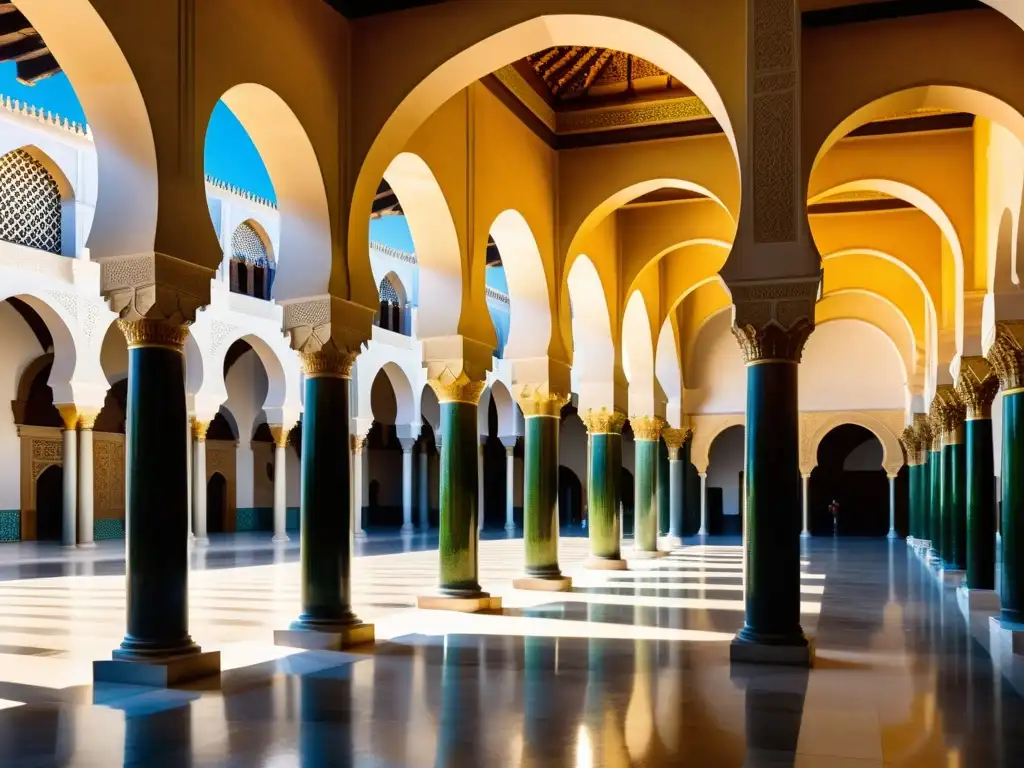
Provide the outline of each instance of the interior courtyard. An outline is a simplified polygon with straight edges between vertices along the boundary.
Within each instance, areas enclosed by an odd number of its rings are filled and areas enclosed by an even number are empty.
[[[1024,299],[1016,261],[1024,240],[1024,3],[1016,0],[585,0],[159,0],[0,0],[0,360],[0,554],[0,766],[82,766],[1016,766],[1024,760]]]

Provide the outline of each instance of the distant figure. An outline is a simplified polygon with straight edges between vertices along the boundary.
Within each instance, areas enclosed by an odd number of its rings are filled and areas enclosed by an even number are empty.
[[[840,506],[837,500],[833,499],[829,506],[829,510],[833,518],[833,535],[838,536],[838,518]]]

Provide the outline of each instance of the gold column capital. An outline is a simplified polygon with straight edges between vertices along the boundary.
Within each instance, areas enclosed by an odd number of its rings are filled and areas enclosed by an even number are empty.
[[[657,416],[631,416],[629,420],[633,435],[635,440],[644,441],[656,442],[660,439],[664,423],[664,420]]]
[[[914,415],[914,430],[917,436],[917,444],[919,455],[919,463],[922,464],[926,461],[926,455],[931,445],[933,438],[931,423],[927,414],[919,413]]]
[[[957,381],[955,387],[957,395],[966,407],[966,419],[991,419],[991,407],[999,388],[999,380],[987,359],[980,356],[968,356],[961,359]]]
[[[598,412],[590,408],[582,418],[582,419],[590,435],[599,434],[620,434],[626,421],[625,414],[617,411],[609,411],[605,408],[601,408]]]
[[[679,451],[692,435],[691,431],[685,428],[678,428],[664,427],[662,430],[662,436],[669,451],[670,457],[674,455]]]
[[[163,348],[182,352],[188,335],[188,325],[164,319],[143,317],[131,320],[117,319],[117,325],[125,337],[129,349],[150,347]]]
[[[84,408],[80,410],[78,424],[79,428],[83,430],[93,430],[97,419],[101,409],[95,408]]]
[[[541,385],[525,384],[518,388],[516,399],[525,417],[543,416],[550,417],[560,417],[562,408],[569,402],[569,395],[555,391],[551,391],[546,383]]]
[[[428,383],[437,395],[439,403],[461,403],[473,405],[477,405],[486,384],[482,378],[472,378],[463,370],[456,373],[449,368],[444,368],[437,377],[429,379]]]
[[[299,353],[302,371],[307,378],[333,378],[350,379],[355,362],[358,354],[358,350],[354,351],[340,348],[329,342],[316,350]]]
[[[996,321],[995,326],[995,337],[993,343],[985,357],[998,379],[1003,390],[1016,390],[1024,387],[1024,378],[1021,373],[1024,368],[1024,320],[1015,320],[1011,321]]]
[[[193,433],[197,441],[202,442],[206,440],[208,430],[210,425],[210,421],[204,421],[193,417],[192,422]]]
[[[747,365],[771,362],[800,362],[804,346],[814,327],[814,310],[821,282],[820,274],[812,277],[767,281],[731,281],[729,285],[735,309],[733,332],[739,343]]]
[[[369,435],[350,435],[352,453],[357,456],[362,454]]]
[[[289,440],[290,430],[283,425],[278,424],[276,425],[268,425],[270,431],[275,445],[277,447],[287,447]]]
[[[903,430],[899,438],[900,443],[903,448],[907,465],[910,466],[916,466],[920,463],[919,450],[919,439],[918,434],[913,425],[908,425]]]
[[[943,445],[955,445],[963,442],[963,429],[966,413],[966,407],[951,384],[943,384],[936,387],[936,394],[932,404],[933,416],[933,432],[937,432]]]
[[[63,422],[65,431],[70,431],[76,428],[78,421],[78,408],[73,404],[64,404],[56,406]]]

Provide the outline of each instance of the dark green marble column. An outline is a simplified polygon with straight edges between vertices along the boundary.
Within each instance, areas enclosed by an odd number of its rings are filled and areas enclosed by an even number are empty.
[[[670,529],[671,505],[669,454],[667,446],[663,440],[659,440],[658,449],[657,493],[658,507],[658,530],[659,536],[667,536]]]
[[[620,546],[621,534],[620,501],[621,449],[621,432],[625,419],[624,414],[604,410],[589,411],[584,419],[589,434],[588,445],[588,509],[587,526],[590,545],[590,554],[584,564],[585,568],[619,570],[627,568],[626,562],[621,558]]]
[[[275,643],[302,648],[339,649],[374,640],[374,627],[360,621],[351,608],[352,526],[352,500],[349,397],[350,377],[356,355],[326,350],[301,356],[304,375],[304,410],[301,435],[300,552],[301,613],[287,630],[275,632]]]
[[[478,465],[477,404],[485,382],[467,380],[464,376],[451,383],[434,380],[429,381],[439,398],[441,415],[440,432],[442,436],[439,500],[440,514],[439,546],[440,570],[437,594],[418,598],[418,607],[474,611],[500,608],[500,598],[493,598],[481,590],[478,580]]]
[[[561,574],[558,559],[559,530],[558,507],[558,481],[560,412],[568,398],[553,395],[533,396],[520,400],[525,418],[524,463],[524,523],[525,576],[513,581],[513,586],[520,589],[564,590],[571,589],[571,580]]]
[[[915,463],[908,466],[909,480],[909,489],[908,487],[909,498],[910,537],[915,540],[918,539],[919,525],[919,517],[920,505],[918,480],[921,469],[919,464]]]
[[[923,458],[918,477],[919,499],[919,528],[922,541],[930,544],[931,539],[930,522],[930,474],[931,470],[930,461],[931,454],[926,445],[921,453]]]
[[[949,490],[950,494],[948,506],[949,522],[948,568],[957,571],[966,571],[967,563],[966,535],[967,529],[966,504],[966,455],[964,441],[964,426],[961,415],[951,424],[952,428],[947,432],[944,450],[947,454],[949,466]]]
[[[1005,625],[1024,628],[1024,388],[1003,389],[1002,412],[1002,465],[1001,480],[1002,490],[1001,525],[1002,533],[1001,544],[1002,548],[1000,589],[1001,609],[1000,620]]]
[[[634,464],[634,505],[635,525],[633,557],[644,558],[659,556],[657,544],[658,528],[658,511],[657,498],[658,476],[658,455],[662,421],[657,417],[633,417],[630,421],[635,443]]]
[[[188,597],[187,440],[183,350],[188,327],[159,320],[145,319],[134,321],[117,320],[128,344],[128,388],[126,422],[126,573],[127,633],[110,661],[94,662],[94,676],[97,681],[122,682],[164,686],[220,672],[219,653],[203,653],[189,634]]]
[[[933,420],[932,431],[933,436],[931,449],[929,453],[929,528],[931,539],[930,553],[933,560],[941,562],[943,531],[942,502],[942,466],[941,429]]]
[[[967,571],[966,584],[969,589],[995,590],[996,536],[993,440],[993,426],[990,410],[987,417],[980,415],[968,419],[966,426],[967,518]]]
[[[900,437],[900,441],[904,451],[908,468],[908,514],[909,540],[917,540],[919,532],[919,490],[917,486],[918,475],[920,470],[917,436],[913,426],[908,424],[904,429]]]
[[[785,359],[777,355],[751,354],[747,348],[746,461],[746,621],[731,645],[732,661],[752,661],[808,665],[811,657],[808,640],[800,625],[800,546],[801,516],[798,420],[798,358],[803,345],[802,339],[795,352],[791,350]]]

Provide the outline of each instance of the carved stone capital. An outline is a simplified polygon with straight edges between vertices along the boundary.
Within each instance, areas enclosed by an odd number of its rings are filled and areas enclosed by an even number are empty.
[[[588,410],[582,419],[587,429],[589,434],[621,434],[626,419],[625,414],[617,411],[611,411],[604,408],[598,411]]]
[[[814,310],[820,287],[820,275],[812,279],[804,278],[776,281],[741,281],[730,283],[735,310],[733,332],[739,342],[747,364],[776,360],[799,363],[807,339],[814,328]]]
[[[82,408],[79,412],[78,425],[81,430],[93,430],[100,411],[100,409],[92,408]]]
[[[124,320],[133,321],[144,319],[164,320],[174,326],[188,325],[195,320],[197,310],[210,302],[210,282],[215,273],[214,269],[190,263],[165,254],[155,252],[125,256],[111,256],[97,259],[101,268],[101,291],[108,301],[111,309]]]
[[[914,429],[917,436],[917,444],[919,455],[919,463],[923,463],[926,459],[926,455],[930,448],[933,440],[933,436],[931,424],[928,415],[919,413],[914,415]]]
[[[516,387],[516,399],[525,417],[543,416],[548,417],[560,417],[562,408],[569,402],[569,396],[560,392],[550,390],[548,383],[537,385],[523,384]]]
[[[933,433],[937,433],[943,444],[949,445],[963,442],[963,426],[966,414],[966,407],[957,394],[952,384],[945,384],[937,387],[931,413]]]
[[[1003,391],[1024,388],[1024,379],[1021,372],[1024,367],[1024,320],[1015,320],[1011,321],[996,321],[995,326],[995,338],[987,353],[986,358],[998,378]]]
[[[117,325],[125,337],[129,349],[133,348],[154,347],[169,349],[182,352],[188,335],[188,325],[178,324],[170,320],[151,318],[140,318],[135,320],[117,319]]]
[[[991,407],[999,388],[999,380],[994,373],[990,364],[983,356],[969,356],[961,359],[955,392],[966,407],[966,415],[968,419],[991,419]]]
[[[339,349],[331,339],[325,344],[314,351],[303,351],[299,353],[301,367],[304,374],[307,378],[334,378],[349,379],[358,354],[358,349],[354,350]]]
[[[900,435],[899,440],[904,452],[906,462],[908,466],[917,466],[920,462],[918,444],[918,435],[913,425],[907,425]]]
[[[285,427],[284,425],[268,425],[276,447],[287,447],[289,441],[290,429]]]
[[[670,458],[678,457],[678,452],[682,447],[692,433],[690,430],[683,428],[676,429],[676,428],[667,427],[662,430],[662,437],[666,444]]]
[[[483,379],[472,379],[463,372],[456,373],[450,369],[445,369],[435,378],[428,379],[429,384],[437,396],[439,403],[463,403],[473,405],[477,405],[486,383]]]
[[[631,416],[629,420],[633,435],[635,440],[656,442],[660,440],[664,422],[664,420],[657,416]]]
[[[351,435],[350,437],[352,453],[356,456],[360,456],[363,452],[367,439],[368,435]]]
[[[63,422],[65,431],[70,431],[76,428],[78,421],[78,408],[73,404],[60,404],[57,408]]]
[[[439,402],[458,402],[476,405],[484,388],[486,376],[491,364],[493,353],[489,345],[458,335],[443,337],[433,337],[422,340],[423,353],[428,382],[437,395]]]
[[[354,356],[358,354],[362,344],[371,338],[374,310],[355,303],[330,296],[317,296],[283,303],[283,330],[289,334],[292,347],[302,355],[313,355],[324,350],[336,350],[341,353]]]
[[[192,421],[192,429],[196,440],[201,442],[206,440],[207,434],[210,424],[210,422],[194,418]]]

